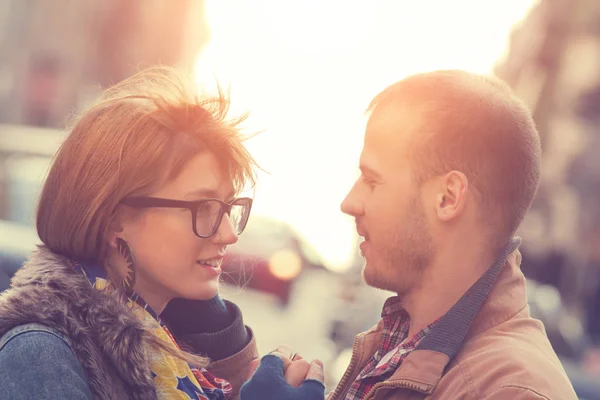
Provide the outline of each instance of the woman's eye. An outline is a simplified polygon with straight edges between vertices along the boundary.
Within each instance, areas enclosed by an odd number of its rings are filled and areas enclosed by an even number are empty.
[[[210,214],[212,207],[207,203],[203,203],[198,205],[197,212],[199,214]]]

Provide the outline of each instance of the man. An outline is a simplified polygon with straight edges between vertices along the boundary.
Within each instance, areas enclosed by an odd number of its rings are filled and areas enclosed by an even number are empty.
[[[533,199],[539,182],[541,150],[539,136],[529,111],[502,82],[460,71],[438,71],[411,76],[387,88],[372,101],[360,163],[361,175],[342,204],[342,211],[356,218],[357,232],[365,239],[360,248],[365,259],[364,280],[371,286],[392,291],[399,295],[386,300],[379,325],[356,338],[351,364],[329,400],[386,399],[577,399],[572,387],[548,340],[542,323],[530,317],[525,290],[525,280],[520,268],[519,239],[513,237]]]

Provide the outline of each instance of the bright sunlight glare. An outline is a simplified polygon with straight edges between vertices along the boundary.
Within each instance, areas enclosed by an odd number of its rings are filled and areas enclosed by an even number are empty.
[[[534,4],[535,0],[382,0],[370,2],[362,0],[307,0],[302,2],[285,0],[206,0],[206,13],[211,32],[210,43],[199,56],[195,72],[199,86],[210,91],[215,79],[231,93],[233,113],[251,113],[245,127],[248,132],[263,131],[248,142],[248,147],[266,173],[260,173],[253,212],[281,219],[291,224],[321,253],[330,269],[340,271],[346,269],[354,258],[356,237],[353,219],[340,213],[339,205],[357,177],[357,169],[365,122],[364,111],[371,98],[388,85],[413,73],[437,69],[456,68],[481,73],[491,73],[494,64],[506,51],[511,27],[520,21]]]

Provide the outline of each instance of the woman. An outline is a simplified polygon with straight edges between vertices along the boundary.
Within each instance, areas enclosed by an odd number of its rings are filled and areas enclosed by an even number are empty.
[[[38,208],[37,229],[42,244],[13,278],[12,287],[0,299],[0,399],[219,399],[236,397],[258,354],[251,331],[244,326],[238,307],[218,297],[219,275],[227,246],[236,242],[246,225],[253,199],[238,196],[243,187],[254,182],[254,161],[245,148],[236,126],[241,120],[227,121],[228,101],[222,96],[203,100],[194,95],[185,77],[168,68],[155,68],[140,73],[105,92],[99,101],[77,120],[55,158],[43,188]],[[253,398],[263,387],[252,383],[246,390],[246,398]]]

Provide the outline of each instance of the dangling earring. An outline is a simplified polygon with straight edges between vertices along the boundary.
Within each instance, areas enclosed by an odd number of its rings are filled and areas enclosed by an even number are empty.
[[[135,284],[136,278],[136,260],[133,252],[130,246],[125,240],[121,238],[117,238],[116,243],[118,252],[123,259],[125,260],[126,264],[126,268],[125,275],[122,280],[122,287],[127,294],[131,293]]]

